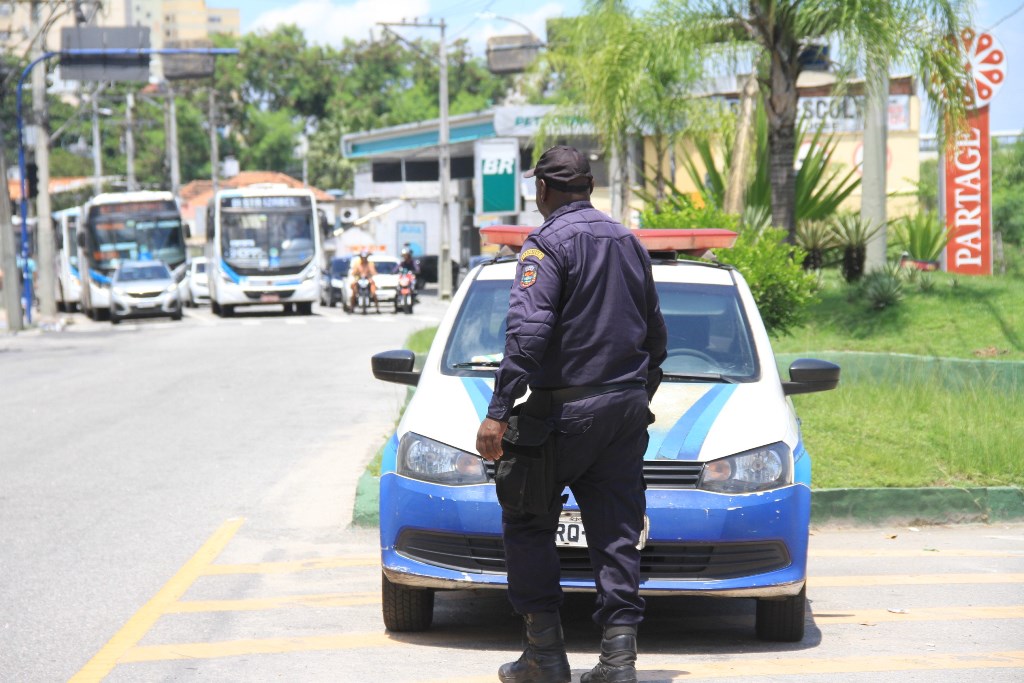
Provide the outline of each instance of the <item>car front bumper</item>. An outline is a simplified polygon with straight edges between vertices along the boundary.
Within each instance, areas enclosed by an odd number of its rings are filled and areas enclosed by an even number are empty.
[[[126,295],[111,294],[111,313],[121,318],[171,316],[180,314],[182,306],[176,293],[166,293],[153,297],[134,297]]]
[[[697,594],[727,597],[780,597],[798,594],[805,583],[811,494],[806,486],[798,484],[759,494],[725,495],[690,489],[647,489],[649,536],[641,555],[641,591],[645,594]],[[504,553],[501,541],[501,513],[492,483],[451,488],[387,473],[380,480],[381,503],[380,526],[383,570],[392,582],[412,586],[439,588],[505,588]],[[592,592],[594,584],[587,550],[559,548],[563,590]],[[571,498],[567,507],[575,507]]]
[[[259,305],[283,303],[310,303],[317,302],[320,297],[320,285],[316,279],[298,280],[286,284],[276,285],[256,286],[221,283],[216,286],[216,296],[220,304],[232,306]]]

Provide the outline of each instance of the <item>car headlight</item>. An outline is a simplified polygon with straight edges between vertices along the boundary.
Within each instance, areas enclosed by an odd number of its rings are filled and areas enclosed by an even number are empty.
[[[397,457],[397,472],[402,475],[421,480],[451,485],[462,485],[486,483],[487,479],[483,461],[479,456],[457,449],[410,432],[403,436],[399,445]]]
[[[169,286],[163,291],[166,293],[172,293],[176,292],[177,288],[177,284],[173,284]]]
[[[791,449],[784,443],[780,442],[753,450],[708,462],[704,468],[699,488],[704,490],[725,493],[747,493],[774,489],[793,483],[793,466]]]
[[[127,293],[123,290],[119,288],[115,287],[113,287],[111,291],[115,295],[122,297],[127,296]]]
[[[336,279],[331,279],[331,286],[339,289],[343,288],[347,285],[344,280]]]

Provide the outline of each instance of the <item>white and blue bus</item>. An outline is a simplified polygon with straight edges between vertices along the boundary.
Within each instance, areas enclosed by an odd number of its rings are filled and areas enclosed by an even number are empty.
[[[56,239],[55,292],[56,304],[59,311],[74,312],[81,301],[81,278],[78,267],[77,229],[82,207],[72,207],[52,213]]]
[[[231,316],[238,306],[281,304],[285,311],[308,315],[312,312],[313,303],[319,300],[320,270],[322,264],[321,241],[315,196],[309,189],[298,189],[276,184],[262,184],[218,191],[207,207],[207,237],[208,279],[212,312],[221,316]]]
[[[183,265],[186,259],[185,229],[182,222],[179,207],[172,193],[165,191],[141,191],[117,193],[101,193],[90,200],[82,209],[77,238],[82,310],[95,320],[109,318],[110,304],[110,277],[122,260],[155,259],[162,261],[173,271]]]

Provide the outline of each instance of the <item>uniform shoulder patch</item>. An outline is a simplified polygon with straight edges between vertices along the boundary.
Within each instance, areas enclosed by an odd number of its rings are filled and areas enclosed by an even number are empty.
[[[538,273],[538,267],[531,263],[523,268],[520,280],[520,286],[524,289],[529,287],[536,283]]]
[[[520,261],[523,262],[529,257],[532,256],[536,257],[538,260],[542,260],[546,255],[540,250],[536,248],[530,248],[523,252],[520,257]]]

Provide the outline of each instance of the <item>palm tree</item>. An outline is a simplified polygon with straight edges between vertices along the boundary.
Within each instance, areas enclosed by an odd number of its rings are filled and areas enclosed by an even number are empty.
[[[729,55],[733,64],[752,56],[768,118],[772,216],[774,225],[786,229],[792,241],[795,237],[795,174],[793,165],[798,107],[797,80],[804,68],[802,57],[826,40],[838,48],[833,63],[840,83],[848,80],[858,64],[877,65],[904,64],[913,66],[926,85],[927,95],[945,126],[943,134],[960,129],[966,118],[965,107],[969,94],[962,43],[954,39],[969,22],[968,0],[715,0],[661,0],[659,16],[671,21],[683,44],[702,49],[705,54]]]
[[[651,164],[657,204],[665,198],[669,151],[688,129],[723,117],[699,115],[710,107],[720,110],[720,103],[692,97],[703,70],[699,55],[681,40],[685,35],[661,25],[658,14],[633,14],[623,0],[588,0],[580,17],[562,23],[565,27],[551,43],[544,67],[558,74],[561,106],[542,129],[541,138],[552,137],[550,129],[582,111],[613,160],[626,164],[628,142],[644,135],[651,142],[657,162]]]

